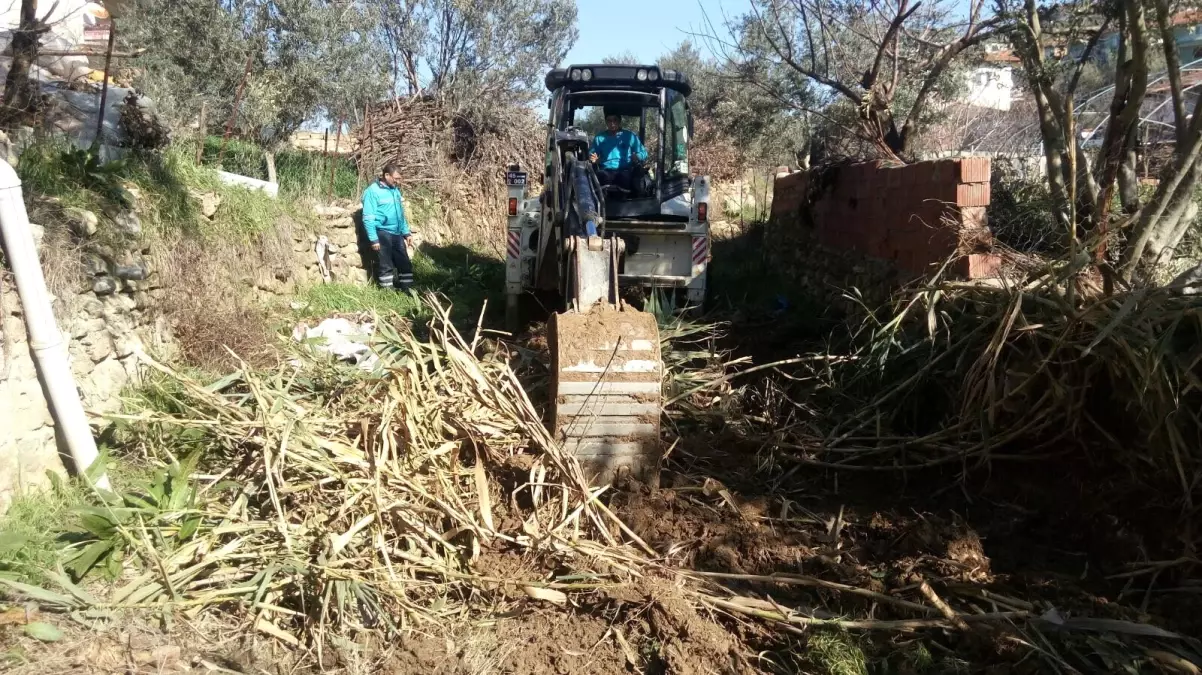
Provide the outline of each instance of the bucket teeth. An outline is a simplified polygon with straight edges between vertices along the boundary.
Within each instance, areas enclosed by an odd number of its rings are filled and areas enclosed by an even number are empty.
[[[555,399],[551,409],[553,434],[566,450],[578,458],[587,476],[596,484],[611,482],[621,471],[630,471],[637,479],[656,483],[661,455],[660,418],[662,366],[657,325],[653,316],[647,313],[604,308],[585,313],[555,314],[551,320],[549,341],[552,349]]]

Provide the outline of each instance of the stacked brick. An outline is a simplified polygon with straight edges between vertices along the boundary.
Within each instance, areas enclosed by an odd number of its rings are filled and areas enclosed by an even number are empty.
[[[776,179],[773,206],[773,230],[785,240],[793,239],[786,230],[796,227],[808,230],[805,237],[822,246],[889,263],[906,277],[930,273],[955,253],[961,254],[953,271],[962,277],[972,279],[997,276],[1000,259],[987,252],[990,242],[985,212],[990,200],[990,160],[987,156],[922,162],[903,166],[887,166],[880,162],[861,163],[787,175]]]

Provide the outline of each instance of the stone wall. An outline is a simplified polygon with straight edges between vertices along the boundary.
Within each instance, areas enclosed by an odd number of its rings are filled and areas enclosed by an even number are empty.
[[[318,244],[324,237],[326,254],[325,260],[330,282],[361,284],[370,284],[371,255],[366,245],[366,236],[362,228],[360,209],[351,203],[315,206],[317,225],[313,231],[293,231],[293,250],[296,263],[297,284],[304,285],[321,283],[325,280],[319,260]]]
[[[94,213],[66,208],[60,214],[74,241],[82,250],[82,272],[65,295],[52,302],[60,330],[67,339],[71,365],[87,410],[101,413],[119,410],[121,390],[138,380],[139,368],[133,353],[138,347],[166,359],[172,355],[169,324],[159,309],[165,293],[148,248],[144,248],[137,216],[132,211],[109,215],[114,222],[101,224]],[[0,512],[4,512],[14,492],[48,485],[46,471],[64,472],[53,426],[29,346],[23,309],[8,270],[1,268],[0,314],[6,346],[0,365]],[[237,284],[265,304],[279,307],[304,286],[323,283],[326,278],[318,261],[319,241],[324,241],[329,282],[369,284],[372,255],[367,247],[357,204],[347,203],[314,206],[315,222],[310,226],[282,223],[273,235],[284,240],[264,246],[290,246],[291,256],[275,256],[238,280]],[[96,230],[115,227],[119,244],[99,243]],[[215,195],[202,195],[202,212],[211,217],[219,202]],[[41,250],[42,229],[35,224],[35,237]]]
[[[875,162],[829,167],[780,176],[775,180],[771,218],[765,233],[765,247],[771,261],[797,281],[830,297],[839,297],[845,288],[854,287],[876,298],[897,284],[937,270],[948,258],[959,255],[950,271],[969,280],[998,275],[1000,259],[989,251],[992,245],[986,213],[990,195],[990,160],[987,156],[922,162],[897,167]]]
[[[53,298],[53,306],[61,333],[68,339],[69,360],[87,410],[109,413],[120,408],[120,390],[138,378],[137,359],[132,355],[137,347],[162,354],[169,345],[169,331],[164,321],[156,316],[154,305],[164,292],[142,249],[97,245],[84,255],[84,268],[73,295]],[[63,472],[54,430],[29,344],[23,308],[9,272],[3,268],[3,288],[0,294],[4,355],[0,367],[0,513],[5,509],[14,492],[48,485],[47,471]],[[42,230],[35,225],[35,236]]]

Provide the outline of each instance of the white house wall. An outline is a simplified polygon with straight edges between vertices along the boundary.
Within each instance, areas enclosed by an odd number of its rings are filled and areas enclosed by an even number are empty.
[[[967,74],[967,91],[962,98],[964,102],[974,106],[1004,111],[1010,110],[1013,97],[1014,87],[1013,74],[1011,68],[979,67]]]

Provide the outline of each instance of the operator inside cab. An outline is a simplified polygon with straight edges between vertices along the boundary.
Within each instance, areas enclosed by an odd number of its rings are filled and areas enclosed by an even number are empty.
[[[602,185],[612,185],[627,191],[632,189],[634,173],[642,168],[648,157],[648,152],[637,135],[630,131],[621,128],[621,116],[610,110],[605,110],[606,130],[594,136],[590,149],[590,160],[596,166],[598,179]]]

